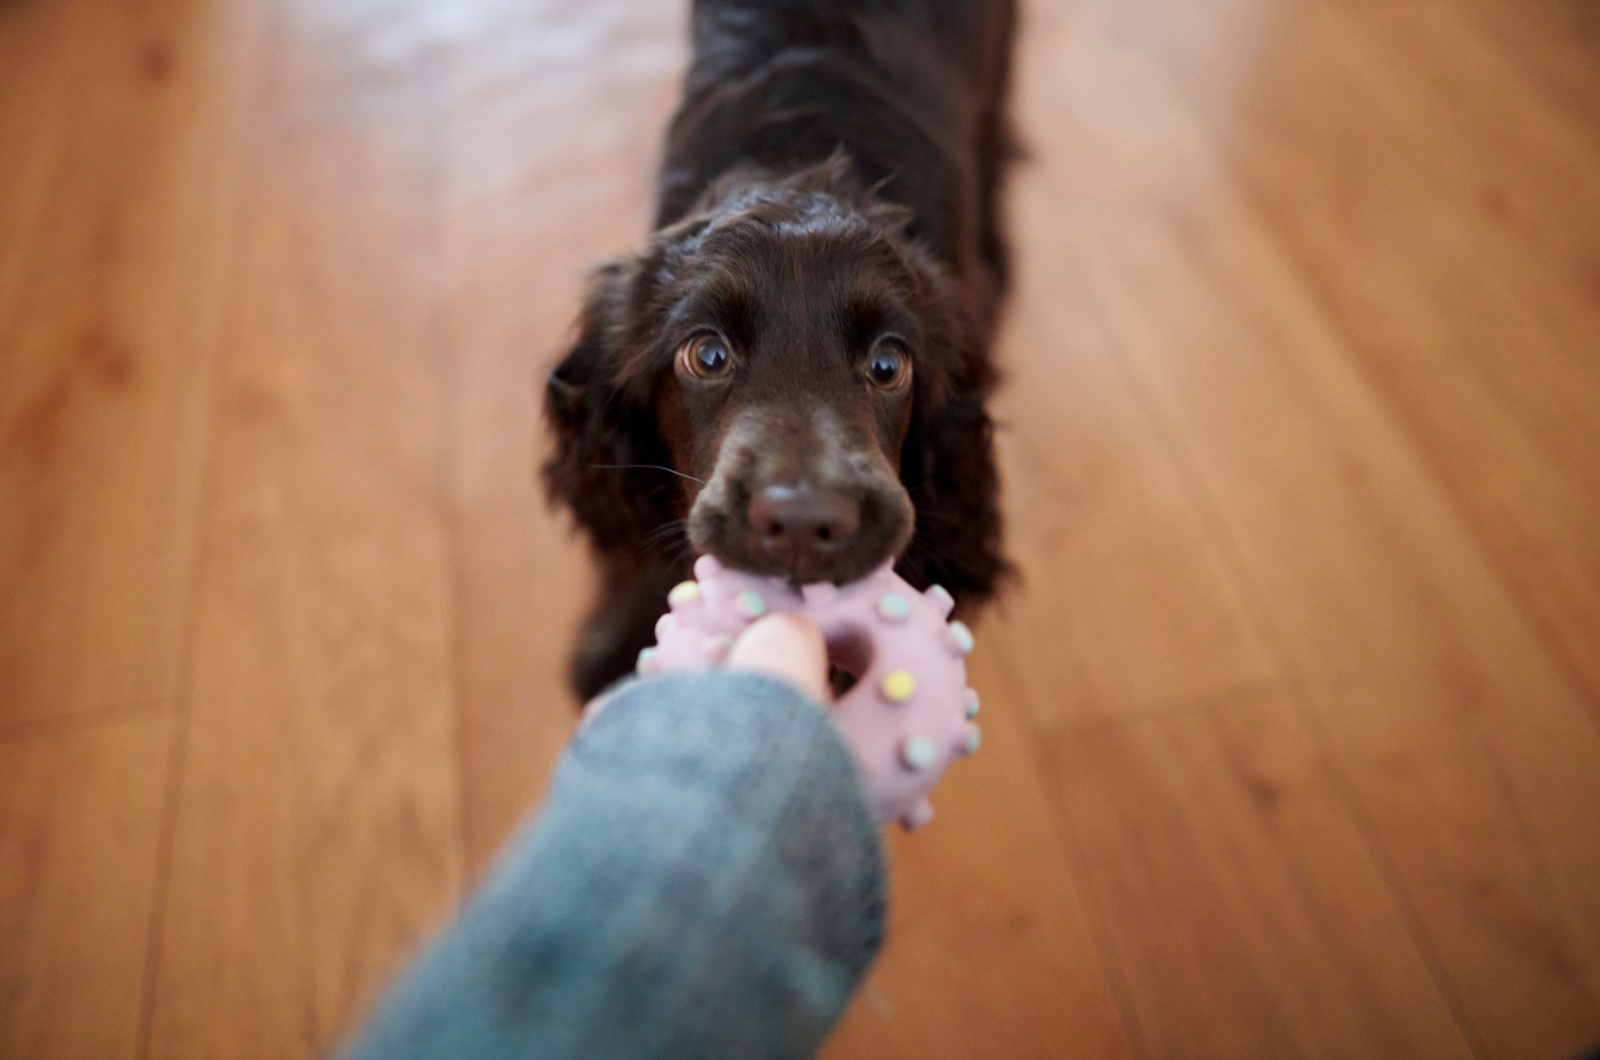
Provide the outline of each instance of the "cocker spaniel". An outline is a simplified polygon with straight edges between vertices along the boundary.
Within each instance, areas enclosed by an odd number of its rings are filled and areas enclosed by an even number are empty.
[[[589,538],[601,570],[600,597],[575,650],[571,675],[575,692],[587,699],[632,669],[675,582],[687,576],[692,554],[712,553],[730,566],[804,582],[854,580],[897,556],[899,572],[915,585],[944,584],[965,613],[991,597],[1006,574],[987,399],[996,381],[989,352],[1009,268],[999,209],[1004,172],[1014,152],[1005,112],[1015,0],[695,0],[692,63],[667,139],[653,235],[643,251],[596,270],[574,346],[549,376],[545,410],[557,444],[543,472],[551,499],[569,507]]]

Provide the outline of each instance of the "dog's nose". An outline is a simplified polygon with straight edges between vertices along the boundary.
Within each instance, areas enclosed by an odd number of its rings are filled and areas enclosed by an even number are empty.
[[[798,575],[819,568],[855,536],[860,520],[860,502],[856,497],[838,490],[806,486],[768,486],[756,492],[749,504],[747,516],[750,528],[763,550]]]

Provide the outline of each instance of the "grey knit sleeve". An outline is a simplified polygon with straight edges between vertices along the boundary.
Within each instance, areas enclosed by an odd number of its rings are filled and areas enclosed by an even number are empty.
[[[886,882],[879,837],[846,748],[820,706],[785,684],[754,675],[717,673],[658,678],[624,685],[574,739],[557,768],[545,808],[513,842],[459,918],[402,977],[346,1054],[353,1058],[776,1058],[811,1056],[834,1023],[881,944]]]

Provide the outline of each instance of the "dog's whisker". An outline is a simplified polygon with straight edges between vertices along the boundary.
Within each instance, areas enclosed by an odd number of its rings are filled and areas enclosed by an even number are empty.
[[[910,575],[912,580],[923,580],[926,572],[922,557],[918,556],[913,552],[909,552],[898,560],[897,567],[902,568],[906,574]]]
[[[687,543],[687,519],[675,519],[662,524],[646,536],[639,550],[640,554],[652,552],[671,547],[676,543]],[[680,537],[683,542],[676,542]]]
[[[677,518],[663,521],[650,532],[649,536],[654,537],[661,534],[684,528],[687,524],[687,519],[683,518]]]
[[[683,541],[675,535],[665,535],[657,539],[646,543],[640,549],[640,553],[660,553],[673,548],[681,547]]]
[[[623,470],[627,469],[656,470],[663,471],[676,476],[706,486],[706,480],[684,473],[663,465],[651,464],[589,464],[588,467],[595,469],[612,469]]]
[[[687,543],[687,539],[674,535],[667,535],[645,546],[644,551],[664,554],[673,550],[680,549]]]
[[[686,537],[676,553],[669,561],[670,564],[675,565],[681,564],[694,558],[694,545]]]
[[[666,525],[650,533],[645,540],[646,545],[656,545],[669,541],[683,532],[682,525]]]
[[[970,525],[952,517],[930,510],[917,512],[916,517],[917,525],[925,527],[939,527],[956,531],[958,535],[965,536],[970,532]]]
[[[920,575],[926,573],[926,560],[936,560],[948,569],[961,572],[969,572],[973,569],[970,560],[960,554],[947,551],[932,544],[923,536],[915,539],[902,560],[915,570]]]
[[[916,510],[914,519],[918,523],[932,523],[950,525],[960,527],[964,524],[949,515],[930,508]]]

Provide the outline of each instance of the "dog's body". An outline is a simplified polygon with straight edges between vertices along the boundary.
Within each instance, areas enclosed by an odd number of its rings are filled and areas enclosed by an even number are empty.
[[[601,596],[574,658],[573,685],[586,698],[628,671],[691,555],[670,536],[686,528],[689,546],[740,567],[802,581],[854,579],[895,556],[913,584],[943,583],[967,610],[991,596],[1004,573],[990,422],[983,406],[995,380],[988,352],[1008,273],[998,202],[1011,144],[1004,115],[1015,0],[696,0],[693,63],[670,133],[658,191],[657,231],[648,250],[598,271],[575,348],[551,375],[546,405],[559,448],[545,469],[552,499],[568,504],[589,535],[602,568]]]

